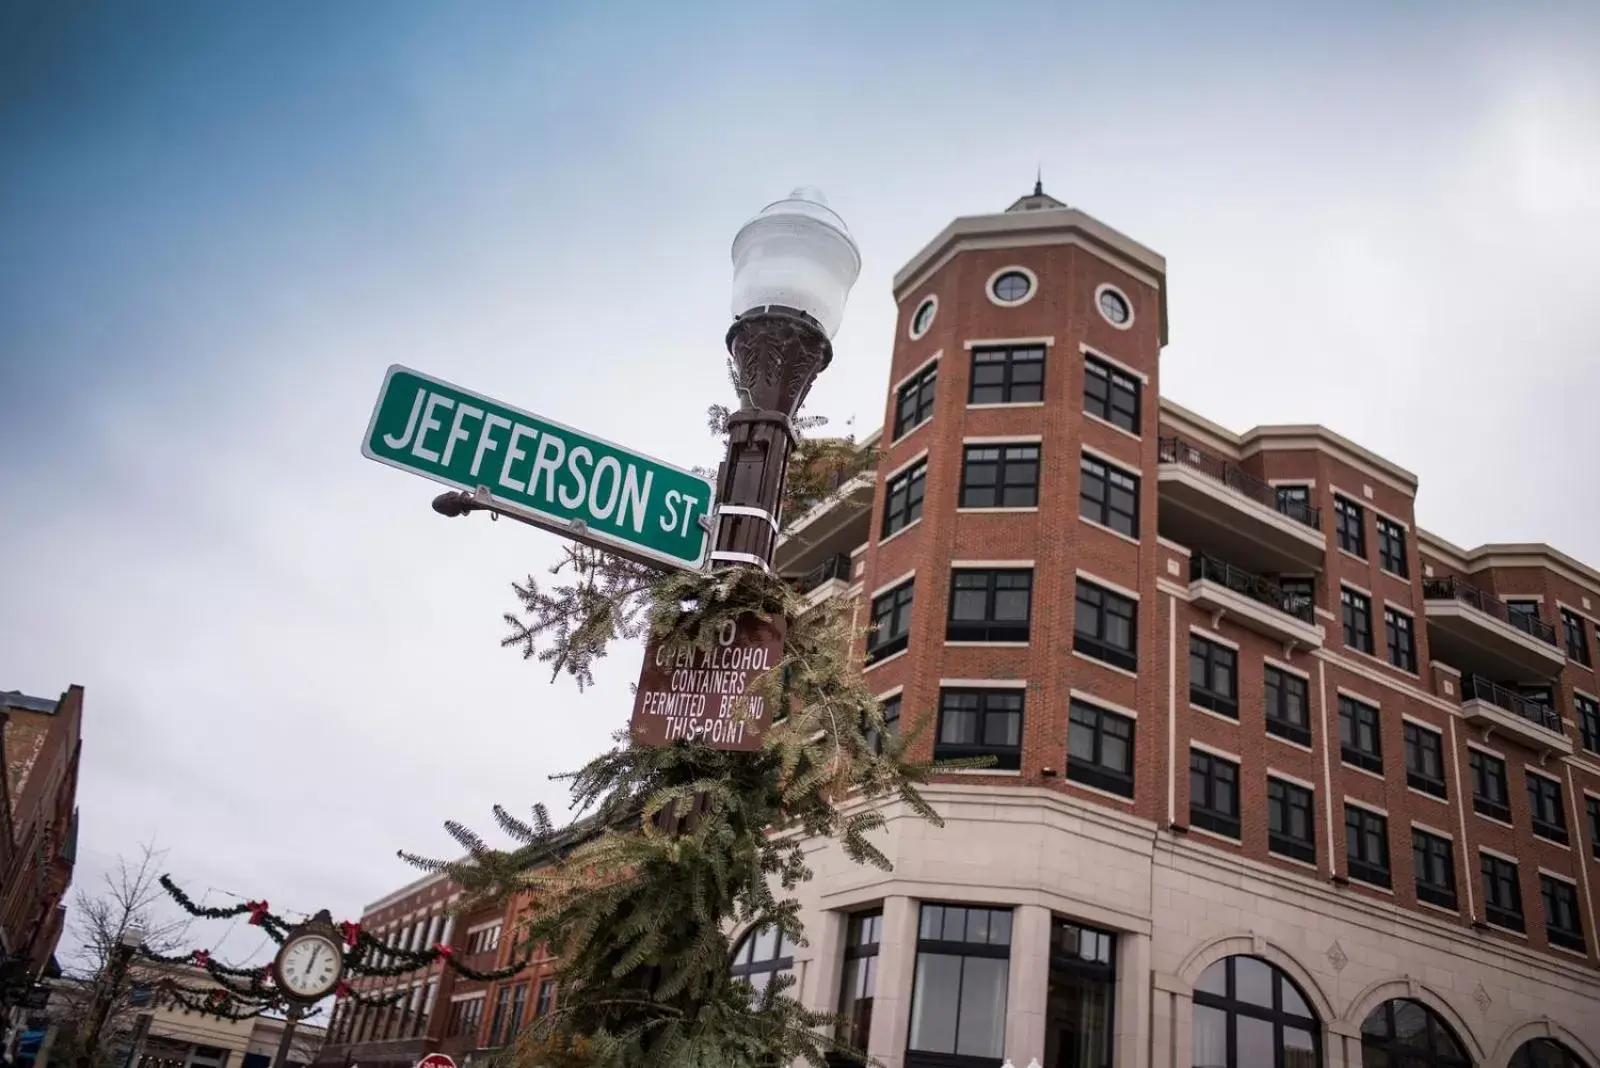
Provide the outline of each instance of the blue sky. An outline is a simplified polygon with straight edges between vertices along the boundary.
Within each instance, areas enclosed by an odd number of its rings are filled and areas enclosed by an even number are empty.
[[[584,698],[497,647],[512,581],[554,560],[554,538],[507,524],[445,523],[426,509],[432,486],[362,460],[357,447],[385,367],[398,361],[683,465],[715,461],[702,409],[728,396],[721,363],[732,235],[745,218],[800,183],[821,185],[861,243],[864,270],[812,409],[865,433],[881,419],[893,317],[889,277],[953,216],[1003,209],[1042,169],[1047,189],[1169,257],[1172,325],[1162,384],[1174,399],[1238,430],[1262,422],[1321,422],[1418,472],[1420,520],[1453,541],[1544,540],[1599,565],[1593,423],[1600,211],[1600,11],[1591,4],[1130,4],[606,4],[6,3],[0,11],[0,479],[8,521],[0,526],[0,687],[53,696],[72,681],[87,686],[83,881],[149,837],[189,882],[346,914],[408,877],[393,850],[447,851],[444,817],[485,821],[490,804],[562,800],[545,775],[578,765],[624,720],[637,657],[617,657]]]

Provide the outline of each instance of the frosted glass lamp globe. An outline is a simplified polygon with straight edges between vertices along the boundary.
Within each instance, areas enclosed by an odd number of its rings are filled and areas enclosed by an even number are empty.
[[[780,305],[801,310],[816,319],[830,341],[840,327],[848,295],[860,272],[860,254],[841,217],[828,207],[819,189],[804,187],[795,189],[788,198],[768,205],[738,231],[732,246],[733,280],[731,309],[735,318],[768,305]]]

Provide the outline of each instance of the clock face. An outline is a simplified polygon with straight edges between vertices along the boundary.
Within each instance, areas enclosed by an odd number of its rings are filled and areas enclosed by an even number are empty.
[[[278,969],[280,980],[286,992],[295,997],[314,1001],[332,991],[340,979],[343,964],[342,951],[333,941],[321,935],[309,934],[291,939],[280,952]]]
[[[1128,321],[1130,313],[1129,308],[1124,298],[1114,291],[1108,289],[1101,293],[1099,299],[1100,310],[1105,317],[1114,324],[1121,325]]]

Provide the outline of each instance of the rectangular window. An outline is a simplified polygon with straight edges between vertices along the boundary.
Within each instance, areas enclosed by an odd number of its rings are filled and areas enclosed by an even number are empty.
[[[868,1046],[875,993],[877,967],[883,920],[881,910],[853,915],[848,918],[836,1036],[839,1041],[855,1049],[866,1050]]]
[[[1277,581],[1282,597],[1281,606],[1287,613],[1303,619],[1311,619],[1314,615],[1315,594],[1314,581],[1311,577],[1279,577]]]
[[[1351,879],[1386,888],[1392,886],[1386,816],[1347,803],[1345,807],[1348,875]]]
[[[867,663],[872,663],[905,649],[908,645],[913,601],[914,580],[909,580],[899,586],[875,598],[872,603],[871,631],[868,638]]]
[[[1586,666],[1591,663],[1590,655],[1583,618],[1567,609],[1561,609],[1564,638],[1568,657],[1577,662]]]
[[[515,1037],[520,1033],[526,1009],[528,989],[527,984],[518,984],[515,988],[511,1013],[506,1035],[507,1043],[514,1041]]]
[[[1383,769],[1378,709],[1340,694],[1338,704],[1340,725],[1341,755],[1343,762],[1381,774]]]
[[[902,695],[896,694],[881,700],[881,704],[886,736],[890,738],[897,737],[902,705]],[[868,728],[866,732],[868,746],[875,753],[882,753],[882,740],[875,729]]]
[[[1308,702],[1308,685],[1306,680],[1268,665],[1265,669],[1266,731],[1303,745],[1311,745]]]
[[[1536,600],[1506,598],[1507,620],[1514,626],[1527,633],[1533,634],[1540,629],[1537,625],[1540,621],[1540,602]]]
[[[1116,935],[1055,917],[1051,924],[1045,1027],[1044,1063],[1051,1066],[1107,1068],[1112,1064],[1113,1008],[1116,989],[1114,963],[1116,956]]]
[[[1020,743],[1025,691],[1021,689],[982,688],[978,689],[943,689],[940,693],[939,731],[934,754],[935,761],[987,756],[995,759],[990,766],[1007,770],[1020,769]]]
[[[1574,694],[1574,705],[1580,733],[1582,747],[1592,753],[1600,753],[1600,705],[1596,701],[1581,694]]]
[[[960,508],[1029,508],[1037,506],[1040,464],[1040,447],[1036,444],[1013,445],[969,445],[964,448],[962,485],[959,504]]]
[[[1385,618],[1388,659],[1390,664],[1404,671],[1415,673],[1417,669],[1412,618],[1392,608],[1386,607],[1384,613]]]
[[[499,989],[491,1019],[488,1040],[488,1046],[492,1048],[499,1047],[507,1036],[503,1032],[510,1014],[512,987],[504,986]]]
[[[1238,719],[1236,675],[1237,656],[1235,650],[1191,633],[1189,646],[1190,702],[1233,719]]]
[[[1084,411],[1132,433],[1139,434],[1141,383],[1134,377],[1093,356],[1084,355],[1085,383]]]
[[[1289,782],[1269,777],[1267,783],[1269,846],[1270,852],[1315,864],[1316,856],[1314,833],[1313,796],[1310,790]]]
[[[1586,795],[1585,800],[1591,846],[1591,851],[1596,858],[1600,860],[1600,798]]]
[[[1343,639],[1345,645],[1371,655],[1374,648],[1371,624],[1371,608],[1369,598],[1350,589],[1341,587],[1341,596]]]
[[[448,1035],[452,1037],[469,1036],[476,1036],[481,1019],[485,998],[481,996],[454,1003],[449,1021]]]
[[[1081,460],[1080,516],[1134,538],[1138,536],[1139,482],[1137,477],[1084,454]]]
[[[1578,909],[1576,891],[1572,883],[1541,873],[1540,880],[1545,916],[1547,939],[1550,944],[1581,952],[1586,950],[1582,925]]]
[[[1240,837],[1240,826],[1238,796],[1238,764],[1199,749],[1191,749],[1190,770],[1190,825],[1201,828],[1236,839]]]
[[[889,479],[886,487],[884,513],[882,527],[882,536],[887,537],[903,529],[921,518],[925,492],[927,462],[924,458],[909,469]]]
[[[1510,819],[1505,761],[1476,749],[1469,749],[1469,766],[1473,782],[1475,812],[1507,823]]]
[[[1454,876],[1452,842],[1446,838],[1413,828],[1413,856],[1417,899],[1444,908],[1456,910],[1457,904]]]
[[[1340,548],[1361,558],[1366,559],[1364,531],[1364,508],[1337,494],[1334,500],[1335,522],[1337,543]]]
[[[535,1015],[539,1017],[549,1016],[554,1010],[556,990],[556,980],[552,978],[544,978],[539,985],[535,1005]]]
[[[946,640],[977,642],[1028,642],[1031,605],[1032,570],[1027,569],[985,570],[963,570],[953,570]]]
[[[467,950],[469,954],[477,954],[492,951],[498,947],[500,932],[500,924],[494,925],[469,933]]]
[[[1559,781],[1528,771],[1525,775],[1530,804],[1533,833],[1541,837],[1564,844],[1568,842],[1568,832],[1565,824],[1561,785]]]
[[[1487,853],[1480,854],[1486,917],[1488,922],[1513,931],[1523,931],[1525,927],[1517,864]]]
[[[1407,559],[1404,528],[1394,521],[1378,515],[1374,520],[1378,536],[1379,564],[1383,570],[1401,578],[1408,577]]]
[[[1404,722],[1403,728],[1408,786],[1440,798],[1447,796],[1442,749],[1442,734],[1410,722]]]
[[[1133,797],[1133,754],[1134,720],[1077,699],[1071,699],[1070,706],[1067,779],[1126,797]]]
[[[1311,487],[1307,485],[1281,485],[1274,487],[1276,508],[1279,513],[1290,517],[1309,525],[1311,502]]]
[[[1044,346],[1024,346],[975,349],[972,354],[972,370],[969,405],[1033,403],[1043,401],[1042,391],[1045,351]]]
[[[1002,1057],[1006,1019],[1012,916],[1010,909],[993,909],[924,903],[921,907],[909,1029],[908,1066],[949,1064],[937,1055],[986,1059],[996,1062]],[[919,1059],[919,1053],[936,1055]]]
[[[1137,670],[1137,602],[1080,578],[1076,581],[1074,650],[1130,671]]]
[[[933,413],[936,390],[938,364],[934,363],[915,375],[900,388],[897,394],[893,440],[898,439],[930,419]]]

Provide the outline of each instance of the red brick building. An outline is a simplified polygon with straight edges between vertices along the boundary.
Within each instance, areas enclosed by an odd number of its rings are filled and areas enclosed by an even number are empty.
[[[55,701],[12,692],[0,692],[0,764],[4,769],[4,789],[0,789],[0,961],[4,961],[0,997],[6,1007],[46,968],[59,941],[74,864],[77,836],[76,792],[81,744],[83,687],[73,685]],[[0,1008],[0,1031],[5,1021],[4,1008]]]
[[[990,757],[992,767],[944,775],[928,791],[947,823],[934,829],[892,805],[884,841],[894,872],[860,868],[819,846],[804,901],[810,946],[782,946],[761,931],[749,937],[738,968],[757,979],[792,970],[807,1005],[848,1014],[846,1036],[892,1068],[998,1068],[1001,1063],[1132,1068],[1389,1065],[1600,1066],[1600,947],[1594,898],[1600,875],[1600,682],[1595,673],[1600,573],[1546,545],[1457,546],[1414,523],[1418,476],[1323,427],[1266,425],[1235,434],[1163,398],[1160,357],[1166,340],[1167,264],[1157,252],[1036,190],[1003,213],[956,219],[895,276],[897,322],[877,468],[798,521],[777,562],[816,596],[849,595],[865,628],[866,679],[901,723],[927,719],[912,757]]]

